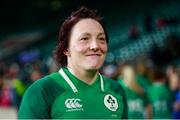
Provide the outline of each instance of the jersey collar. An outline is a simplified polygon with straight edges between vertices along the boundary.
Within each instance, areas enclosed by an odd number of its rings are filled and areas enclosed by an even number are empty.
[[[78,90],[74,83],[72,81],[68,76],[65,70],[66,70],[66,68],[61,68],[59,71],[59,72],[62,76],[66,82],[71,88],[74,93],[78,92]],[[99,73],[100,81],[100,83],[101,91],[105,92],[103,91],[105,91],[104,88],[104,81],[102,75]],[[67,71],[71,74],[71,73],[67,68]]]

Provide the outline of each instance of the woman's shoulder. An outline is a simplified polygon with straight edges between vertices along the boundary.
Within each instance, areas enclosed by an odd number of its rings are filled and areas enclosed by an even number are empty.
[[[35,81],[31,84],[29,88],[34,87],[42,87],[49,83],[50,83],[51,79],[49,76],[50,75],[45,75],[47,76],[44,76],[41,78]]]
[[[53,89],[57,89],[58,88],[59,89],[60,88],[59,84],[55,81],[53,80],[51,76],[57,74],[55,71],[54,73],[52,73],[43,77],[42,78],[37,80],[28,87],[28,91],[39,91],[37,92],[42,91],[46,91],[46,92]]]
[[[105,76],[103,76],[103,77],[105,81],[105,83],[109,84],[111,90],[112,90],[116,92],[124,94],[124,89],[121,84],[117,83],[119,82],[110,78],[108,78]]]

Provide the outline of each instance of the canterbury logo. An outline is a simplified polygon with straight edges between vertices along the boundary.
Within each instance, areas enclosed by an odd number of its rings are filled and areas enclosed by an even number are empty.
[[[78,108],[82,108],[81,100],[78,98],[68,98],[65,102],[66,107],[70,109],[76,108],[74,109]]]

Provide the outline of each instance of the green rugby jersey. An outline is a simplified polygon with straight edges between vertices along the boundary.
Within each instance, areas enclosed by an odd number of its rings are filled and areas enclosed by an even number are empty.
[[[72,119],[70,118],[79,119],[99,119],[97,118],[106,119],[127,119],[127,106],[125,94],[122,87],[114,81],[104,77],[99,74],[97,80],[91,85],[89,85],[80,80],[69,72],[67,68],[63,68],[58,72],[53,73],[37,81],[30,86],[26,92],[23,98],[20,108],[18,112],[18,119],[24,118],[49,119]]]
[[[147,92],[148,93],[147,97],[148,96],[149,103],[152,105],[153,113],[152,118],[158,119],[162,118],[160,119],[168,119],[172,118],[172,103],[173,99],[171,91],[166,86],[165,84],[161,83],[153,83],[149,88]]]
[[[123,87],[125,91],[127,100],[128,108],[128,118],[131,119],[145,119],[145,107],[147,103],[147,100],[145,94],[144,95],[140,95],[131,89],[127,86],[126,85],[123,80],[118,80],[118,81]]]
[[[149,79],[148,78],[148,77],[138,74],[136,75],[136,79],[138,83],[145,91],[146,92],[148,88],[151,84],[151,80]]]

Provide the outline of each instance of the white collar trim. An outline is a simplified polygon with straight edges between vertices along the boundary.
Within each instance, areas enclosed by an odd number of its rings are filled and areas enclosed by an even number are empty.
[[[73,91],[74,93],[78,92],[77,88],[75,86],[66,74],[63,70],[62,67],[59,71],[59,72],[65,80],[69,85]],[[101,89],[104,93],[105,90],[104,89],[104,83],[102,75],[99,73],[100,79],[100,83]]]
[[[62,76],[72,89],[74,93],[78,92],[77,88],[75,86],[66,74],[63,70],[64,69],[60,69],[59,72]]]

